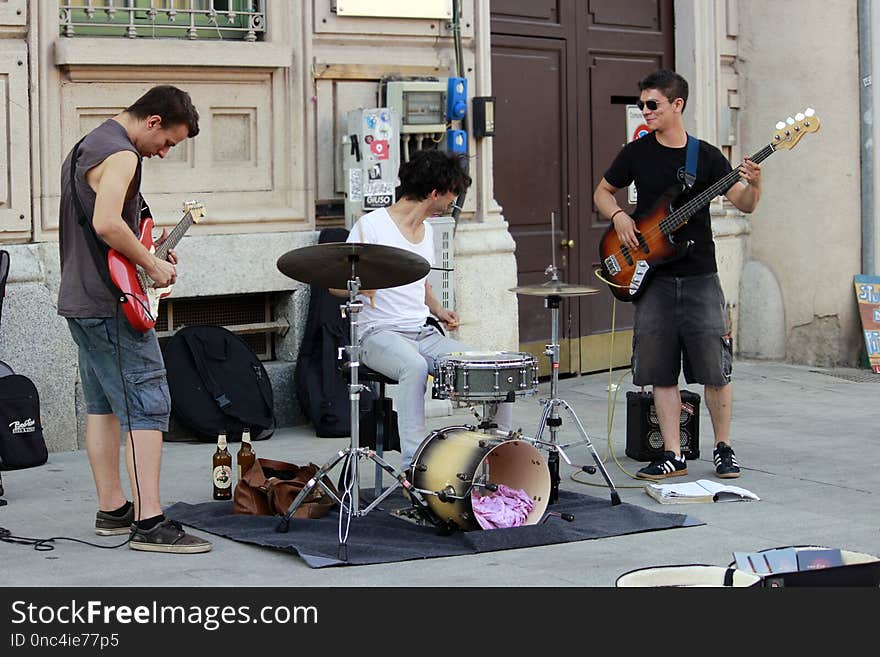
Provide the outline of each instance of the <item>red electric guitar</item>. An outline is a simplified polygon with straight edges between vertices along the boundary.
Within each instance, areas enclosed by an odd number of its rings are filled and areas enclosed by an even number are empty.
[[[125,297],[123,308],[126,317],[133,328],[141,332],[146,332],[155,326],[160,299],[169,296],[173,287],[155,288],[154,283],[141,267],[133,265],[124,255],[111,248],[108,254],[108,263],[111,280],[123,293]],[[189,201],[183,205],[184,216],[167,237],[157,248],[154,244],[152,234],[154,223],[152,217],[147,216],[141,220],[138,239],[148,250],[162,260],[167,258],[168,251],[174,248],[193,223],[197,223],[205,214],[205,208],[201,203]]]
[[[639,249],[633,250],[621,243],[612,223],[600,240],[599,251],[601,266],[601,276],[617,299],[628,302],[636,300],[644,290],[656,266],[676,260],[684,256],[690,246],[690,242],[677,243],[674,239],[672,233],[683,227],[696,212],[708,204],[717,196],[723,194],[739,181],[739,170],[735,170],[699,194],[691,198],[676,187],[668,191],[646,215],[635,219]],[[778,149],[792,149],[806,133],[818,131],[821,123],[811,108],[784,122],[779,122],[770,144],[753,155],[750,160],[758,164]]]

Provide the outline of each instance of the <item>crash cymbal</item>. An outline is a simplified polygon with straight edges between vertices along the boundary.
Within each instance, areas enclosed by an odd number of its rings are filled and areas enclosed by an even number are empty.
[[[360,280],[360,288],[365,290],[395,287],[407,284],[426,276],[430,270],[430,263],[420,256],[404,249],[383,245],[359,243],[330,242],[299,248],[288,252],[277,259],[277,267],[281,273],[296,280],[328,288],[346,289],[348,280],[355,274]]]
[[[601,290],[595,288],[556,281],[551,280],[544,283],[510,288],[509,291],[524,295],[549,297],[550,296],[582,296],[596,294]]]

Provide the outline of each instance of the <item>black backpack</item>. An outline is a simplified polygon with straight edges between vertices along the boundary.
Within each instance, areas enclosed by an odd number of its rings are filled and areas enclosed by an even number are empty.
[[[331,294],[328,289],[312,284],[310,288],[310,299],[307,320],[295,371],[297,398],[304,414],[313,423],[317,437],[342,437],[350,435],[350,403],[348,389],[348,374],[340,370],[339,350],[349,344],[349,320],[341,316],[340,305],[345,303],[345,299]],[[343,242],[347,239],[348,231],[342,228],[327,228],[320,231],[318,243]],[[362,413],[369,410],[374,396],[368,389],[360,394],[360,406]]]
[[[268,439],[275,429],[274,402],[271,382],[262,363],[247,343],[224,327],[201,325],[181,328],[166,343],[164,353],[173,414],[177,420],[201,440],[214,441],[220,432],[226,432],[230,440],[237,439],[246,427],[254,440]]]
[[[47,461],[48,455],[41,423],[39,395],[34,383],[28,377],[14,374],[12,368],[0,360],[0,470],[18,469],[42,465]],[[0,317],[2,317],[2,310],[10,264],[10,254],[5,250],[0,250]],[[3,494],[2,479],[0,479],[0,495]]]
[[[0,377],[0,469],[9,470],[38,466],[46,463],[48,456],[41,423],[39,395],[34,383],[27,377],[15,373]]]

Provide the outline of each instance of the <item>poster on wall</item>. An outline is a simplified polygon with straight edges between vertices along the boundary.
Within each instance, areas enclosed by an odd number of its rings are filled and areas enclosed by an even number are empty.
[[[650,130],[644,120],[643,112],[636,105],[626,105],[626,138],[628,143],[648,134]],[[628,202],[634,205],[637,201],[637,195],[635,185],[633,182],[628,188]]]
[[[856,296],[859,309],[868,359],[871,368],[875,373],[880,374],[880,276],[855,275],[854,281]]]

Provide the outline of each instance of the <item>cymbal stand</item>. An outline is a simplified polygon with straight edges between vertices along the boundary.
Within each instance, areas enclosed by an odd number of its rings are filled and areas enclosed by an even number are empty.
[[[351,426],[351,439],[349,447],[338,452],[318,470],[292,502],[276,528],[277,533],[288,532],[290,519],[316,486],[320,486],[340,507],[340,527],[342,523],[342,514],[358,517],[366,515],[376,507],[399,486],[409,491],[414,506],[418,507],[430,518],[434,517],[421,494],[415,490],[407,478],[385,461],[373,450],[359,445],[360,393],[367,388],[358,382],[358,372],[360,351],[358,315],[364,306],[357,298],[361,284],[356,272],[358,255],[350,255],[351,273],[347,286],[349,301],[339,306],[343,316],[348,315],[350,319],[350,344],[344,348],[349,358],[348,368],[350,377],[349,390]],[[393,482],[385,491],[364,508],[360,509],[360,475],[359,462],[360,458],[368,458],[392,476]],[[328,472],[345,459],[343,481],[345,491],[338,496],[322,481]],[[347,559],[346,545],[348,530],[340,532],[340,553]]]
[[[618,505],[621,501],[618,493],[610,477],[581,422],[568,402],[558,397],[558,382],[560,355],[560,349],[558,336],[559,328],[558,317],[561,295],[547,295],[545,299],[545,306],[551,310],[551,343],[545,346],[545,353],[551,361],[550,398],[541,401],[543,409],[539,425],[532,442],[538,446],[549,449],[548,464],[551,477],[551,489],[548,503],[554,503],[558,498],[559,478],[559,456],[563,458],[568,465],[579,468],[592,475],[598,468],[609,487],[612,505]],[[580,441],[559,445],[558,434],[563,421],[557,409],[561,406],[566,410],[573,421],[581,437]],[[582,444],[586,445],[596,462],[596,466],[575,466],[565,452],[565,448]],[[552,281],[558,281],[555,263],[548,268]],[[542,437],[545,427],[550,427],[550,442],[544,441]]]

